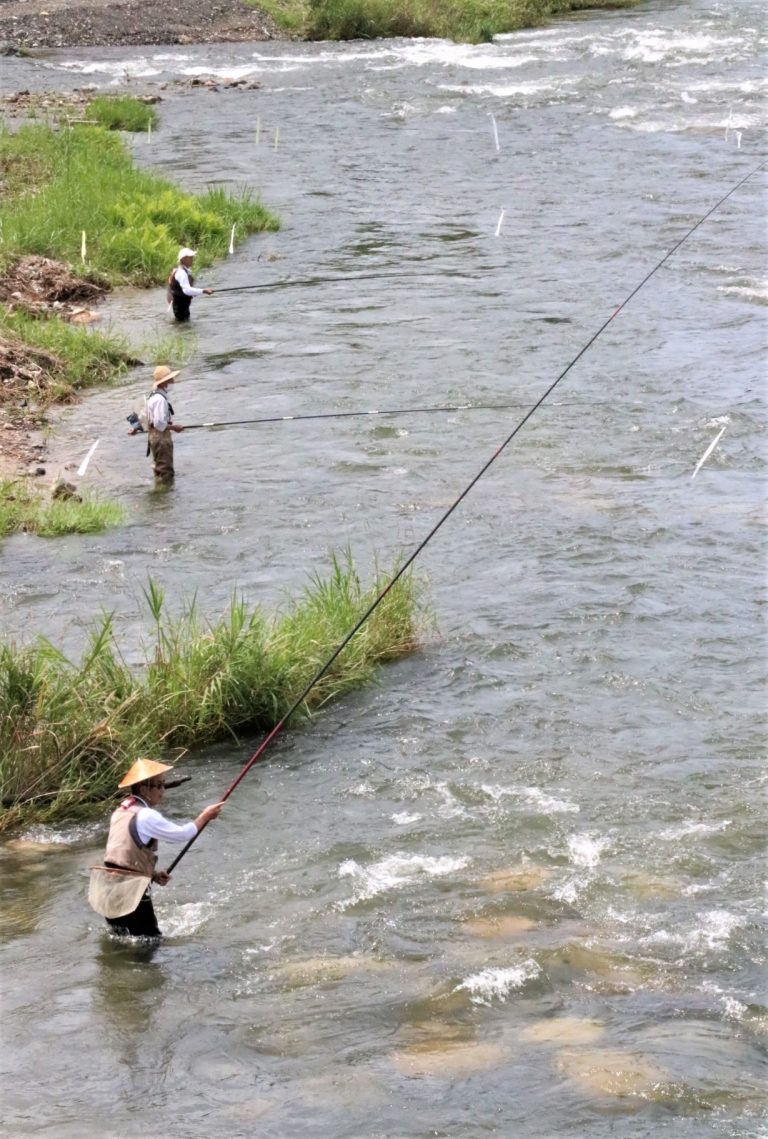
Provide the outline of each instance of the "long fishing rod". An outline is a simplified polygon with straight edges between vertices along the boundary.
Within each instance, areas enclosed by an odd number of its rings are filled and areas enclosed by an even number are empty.
[[[300,286],[309,286],[322,283],[342,283],[349,281],[388,278],[417,278],[440,275],[436,270],[417,273],[386,273],[348,274],[341,276],[319,276],[307,278],[297,278],[258,284],[219,288],[214,289],[215,295],[237,291],[245,291]]]
[[[223,794],[221,802],[226,801],[290,719],[301,706],[310,692],[330,668],[349,643],[443,525],[519,432],[548,398],[558,385],[603,333],[608,326],[670,258],[715,211],[757,172],[766,166],[762,163],[737,183],[686,232],[654,266],[603,323],[532,406],[441,517],[377,596],[292,703],[287,711],[270,731]],[[172,872],[208,824],[206,822],[193,838],[189,840],[169,866],[167,873]]]
[[[475,404],[402,408],[386,410],[372,410],[314,413],[245,419],[236,421],[222,421],[185,424],[184,430],[294,421],[374,416],[395,416],[409,414],[441,412],[454,412],[470,410],[503,410],[526,406],[520,403],[511,404]]]

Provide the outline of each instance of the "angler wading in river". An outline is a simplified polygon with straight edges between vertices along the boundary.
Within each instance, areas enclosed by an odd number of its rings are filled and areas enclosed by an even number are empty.
[[[167,395],[167,387],[174,382],[179,373],[163,365],[155,368],[153,374],[153,390],[146,402],[146,415],[148,436],[147,455],[151,454],[153,459],[153,468],[156,479],[161,483],[168,485],[173,482],[175,475],[173,460],[173,441],[172,434],[182,432],[185,427],[173,423],[174,410]],[[129,421],[134,424],[128,433],[133,435],[143,431],[137,416],[129,416]]]
[[[193,278],[190,271],[196,251],[185,247],[179,250],[177,266],[171,271],[168,280],[167,300],[172,307],[174,317],[177,322],[187,322],[190,318],[191,302],[194,297],[202,295],[212,295],[213,289],[195,287]]]
[[[105,918],[114,931],[120,935],[156,938],[162,936],[158,926],[150,892],[152,883],[165,886],[170,879],[170,874],[156,869],[159,838],[174,843],[186,843],[221,812],[223,802],[208,805],[195,820],[179,825],[168,820],[156,809],[166,790],[165,775],[172,767],[154,760],[143,758],[136,761],[117,786],[130,792],[112,814],[103,866],[92,867],[89,900],[92,907]]]

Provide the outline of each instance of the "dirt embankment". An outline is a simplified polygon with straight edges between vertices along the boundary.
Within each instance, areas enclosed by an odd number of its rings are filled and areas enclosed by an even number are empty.
[[[0,51],[11,55],[15,49],[176,44],[261,41],[276,38],[287,38],[266,13],[240,0],[0,0]]]
[[[45,421],[45,410],[54,398],[54,389],[64,373],[65,364],[52,352],[25,344],[14,336],[0,331],[0,478],[21,473],[44,474],[45,443],[42,432]],[[61,319],[77,324],[88,324],[99,318],[92,308],[103,296],[110,286],[74,276],[65,265],[44,257],[29,256],[18,259],[0,278],[0,302],[10,309],[20,311],[40,319]]]

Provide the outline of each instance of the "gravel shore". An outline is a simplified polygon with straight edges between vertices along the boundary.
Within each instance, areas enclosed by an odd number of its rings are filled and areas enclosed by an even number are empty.
[[[207,43],[212,42],[244,42],[286,38],[265,13],[241,0],[87,0],[0,0],[0,49],[7,54],[18,48],[22,49]]]

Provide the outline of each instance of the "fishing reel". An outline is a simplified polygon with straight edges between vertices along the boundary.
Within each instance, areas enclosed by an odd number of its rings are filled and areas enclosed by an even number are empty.
[[[136,412],[132,412],[126,416],[126,418],[133,433],[144,433],[144,429]]]

